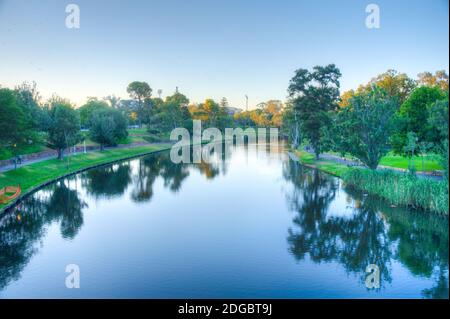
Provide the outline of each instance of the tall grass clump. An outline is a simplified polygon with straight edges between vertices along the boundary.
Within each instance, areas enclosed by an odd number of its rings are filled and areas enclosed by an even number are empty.
[[[404,205],[448,215],[449,202],[448,181],[437,181],[425,178],[419,178],[412,174],[395,172],[391,170],[374,170],[353,168],[347,170],[341,175],[345,183],[359,189],[366,191],[371,194],[379,196],[396,205]]]

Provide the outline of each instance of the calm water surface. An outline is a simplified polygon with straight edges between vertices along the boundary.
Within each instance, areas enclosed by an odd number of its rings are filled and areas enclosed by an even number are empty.
[[[249,297],[260,298],[448,298],[448,219],[393,207],[379,200],[344,187],[339,179],[304,167],[293,161],[282,151],[269,153],[266,146],[236,147],[228,160],[218,158],[211,164],[172,164],[168,153],[161,153],[85,172],[42,189],[0,218],[0,298],[41,297],[184,298]],[[65,284],[67,264],[77,264],[80,268],[80,289],[67,289]],[[380,270],[380,289],[366,289],[366,266],[376,264]]]

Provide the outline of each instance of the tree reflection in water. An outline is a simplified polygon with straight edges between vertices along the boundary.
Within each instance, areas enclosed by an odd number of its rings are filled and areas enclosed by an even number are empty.
[[[283,177],[292,183],[293,188],[286,196],[290,210],[296,212],[293,222],[295,227],[288,229],[288,238],[289,250],[297,260],[303,260],[307,255],[313,262],[339,262],[347,272],[359,276],[361,284],[364,285],[367,264],[376,264],[380,269],[381,288],[387,283],[392,282],[391,273],[391,263],[395,260],[406,266],[413,275],[427,278],[434,277],[435,286],[422,292],[423,296],[429,298],[448,298],[448,219],[422,212],[411,212],[404,208],[391,207],[382,200],[364,194],[348,187],[344,189],[349,205],[345,208],[346,214],[332,214],[330,206],[340,188],[338,179],[311,169],[306,168],[293,161],[288,161],[284,163]]]
[[[54,222],[59,223],[62,237],[66,239],[73,239],[76,235],[83,224],[83,209],[87,206],[85,202],[80,199],[78,191],[76,189],[77,177],[71,177],[53,184],[44,190],[38,192],[27,198],[20,204],[13,209],[7,212],[0,220],[0,291],[12,281],[20,278],[20,273],[38,249],[37,245],[46,232],[49,226]]]
[[[448,298],[448,219],[425,213],[414,213],[405,209],[392,207],[380,200],[349,188],[342,188],[338,179],[304,167],[292,161],[284,161],[283,176],[293,187],[285,194],[289,207],[295,214],[293,225],[288,231],[287,239],[290,251],[297,260],[309,258],[314,262],[336,262],[342,265],[348,273],[357,276],[364,286],[366,265],[375,264],[380,267],[382,288],[396,281],[392,276],[391,264],[399,261],[416,277],[431,278],[435,285],[421,292],[424,298]],[[39,244],[52,223],[58,223],[63,239],[73,240],[83,225],[83,211],[87,206],[77,188],[81,185],[88,195],[98,198],[117,198],[124,194],[129,187],[131,199],[136,202],[147,202],[152,199],[155,181],[160,177],[163,182],[163,186],[172,192],[179,192],[184,182],[192,172],[197,171],[208,179],[213,179],[222,174],[226,174],[227,160],[218,157],[213,163],[187,164],[174,164],[170,159],[170,153],[166,152],[138,159],[91,170],[55,183],[35,193],[0,218],[0,291],[19,278],[24,268],[39,248]],[[340,207],[342,196],[346,196],[346,203]]]
[[[0,291],[14,281],[20,278],[20,273],[38,249],[38,243],[44,236],[49,226],[55,222],[59,223],[62,237],[66,239],[74,239],[83,224],[83,209],[88,206],[82,199],[77,189],[79,181],[88,194],[96,198],[112,198],[122,196],[130,184],[133,188],[131,194],[132,200],[136,202],[145,202],[151,200],[153,193],[153,184],[159,176],[163,179],[165,187],[174,192],[180,191],[183,182],[189,175],[191,169],[197,170],[208,179],[213,179],[226,169],[226,164],[220,160],[215,163],[202,162],[198,164],[173,164],[167,151],[137,159],[137,172],[132,171],[131,160],[108,166],[96,168],[54,183],[26,198],[18,205],[4,214],[0,220]]]
[[[125,162],[117,164],[86,171],[82,176],[83,185],[86,189],[87,193],[97,198],[112,198],[121,196],[125,191],[131,181],[131,168],[129,162]]]
[[[176,164],[171,161],[169,152],[165,152],[140,159],[138,165],[137,172],[133,178],[133,188],[131,196],[133,201],[138,202],[146,202],[150,201],[154,194],[153,189],[154,184],[157,178],[159,177],[163,178],[164,186],[174,192],[180,192],[183,181],[190,175],[190,169],[194,169],[197,170],[208,179],[212,179],[220,174],[220,170],[219,163],[208,163],[204,161],[197,164]]]

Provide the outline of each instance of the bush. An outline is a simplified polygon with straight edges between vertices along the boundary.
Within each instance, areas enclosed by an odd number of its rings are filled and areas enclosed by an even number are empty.
[[[448,185],[448,181],[436,181],[424,178],[419,178],[414,175],[395,172],[390,170],[384,170],[376,171],[364,169],[358,169],[352,168],[343,173],[342,178],[346,184],[367,191],[367,192],[381,197],[396,205],[407,205],[413,207],[448,215],[449,200]]]
[[[90,136],[93,141],[99,143],[102,150],[104,146],[116,146],[118,142],[128,136],[126,119],[119,110],[108,108],[106,109],[99,109],[93,112],[90,119]]]

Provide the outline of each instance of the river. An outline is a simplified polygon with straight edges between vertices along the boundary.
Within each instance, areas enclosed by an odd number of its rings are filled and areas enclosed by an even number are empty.
[[[339,179],[303,166],[289,158],[283,149],[269,151],[270,147],[264,145],[236,146],[226,159],[217,157],[211,163],[189,164],[173,164],[167,151],[90,170],[52,184],[34,193],[16,207],[0,217],[0,298],[48,297],[65,298],[380,298],[448,298],[448,218],[391,206],[380,200],[344,186]],[[75,265],[80,288],[68,288],[67,277],[73,275],[67,265]]]

